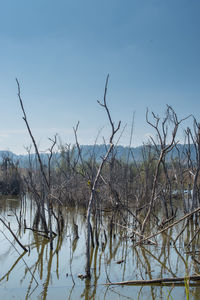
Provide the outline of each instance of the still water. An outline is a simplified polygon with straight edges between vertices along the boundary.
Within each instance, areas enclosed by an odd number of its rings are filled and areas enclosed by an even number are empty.
[[[0,221],[0,299],[46,299],[50,300],[60,299],[112,299],[177,299],[200,299],[200,286],[189,286],[189,296],[187,290],[187,285],[177,286],[172,284],[164,286],[106,286],[107,281],[116,282],[141,279],[145,280],[163,277],[171,277],[200,274],[200,244],[196,238],[189,249],[184,246],[191,240],[194,229],[190,223],[175,245],[172,242],[184,226],[184,222],[162,234],[158,236],[156,245],[147,245],[134,247],[134,241],[130,240],[131,232],[118,224],[114,226],[112,236],[107,235],[110,216],[105,214],[102,218],[99,246],[93,249],[91,255],[92,277],[91,281],[79,278],[85,273],[85,240],[86,236],[85,225],[85,211],[74,209],[63,208],[63,215],[65,222],[64,230],[62,236],[54,238],[54,250],[50,250],[49,240],[29,229],[24,230],[24,226],[19,226],[20,220],[23,225],[26,219],[26,226],[31,228],[36,214],[36,208],[33,202],[27,198],[22,200],[15,198],[1,198],[0,203],[0,217],[8,223],[22,244],[29,248],[29,252],[24,252],[16,242],[11,234]],[[78,239],[74,239],[74,223],[78,225]],[[191,250],[196,251],[195,260],[191,254]]]

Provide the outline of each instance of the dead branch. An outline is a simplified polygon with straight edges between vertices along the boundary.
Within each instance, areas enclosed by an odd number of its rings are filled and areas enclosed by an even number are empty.
[[[198,228],[191,240],[190,240],[186,246],[187,248],[190,247],[191,244],[196,237],[199,233],[200,232],[200,228]]]
[[[19,240],[11,229],[4,221],[4,219],[3,221],[0,217],[0,220],[4,225],[10,232],[16,241],[19,245],[24,251],[28,252],[28,249],[24,246],[23,246]]]
[[[160,234],[165,231],[174,226],[180,222],[188,218],[189,218],[196,213],[200,211],[200,207],[196,209],[193,212],[189,213],[183,217],[171,224],[165,228],[161,230],[156,233],[149,236],[141,240],[139,241],[141,242],[136,243],[135,246],[136,246],[142,243],[147,240],[152,238]]]
[[[179,277],[173,278],[161,278],[146,280],[134,280],[118,282],[109,282],[104,285],[146,285],[159,284],[172,283],[189,281],[200,281],[200,275],[194,275],[192,276]]]
[[[39,152],[36,142],[34,138],[28,122],[26,114],[23,103],[21,96],[20,84],[19,83],[18,79],[16,78],[17,85],[18,89],[18,96],[20,103],[23,114],[23,120],[24,120],[28,130],[30,136],[34,146],[39,163],[41,172],[46,185],[49,187],[48,181],[45,174],[43,166]]]

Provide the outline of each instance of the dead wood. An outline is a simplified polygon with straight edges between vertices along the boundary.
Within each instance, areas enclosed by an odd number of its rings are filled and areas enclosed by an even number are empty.
[[[170,228],[171,228],[180,222],[188,218],[189,218],[196,213],[200,211],[200,207],[199,207],[192,212],[187,214],[178,220],[171,224],[165,228],[161,230],[156,233],[149,236],[140,240],[140,241],[135,244],[135,246],[136,246],[144,242],[145,241],[150,239],[156,236],[169,229]]]
[[[115,135],[120,128],[121,122],[120,120],[115,128],[114,122],[112,120],[109,109],[108,109],[106,97],[107,93],[107,88],[109,76],[108,74],[106,81],[104,93],[103,104],[99,101],[97,101],[105,110],[107,114],[111,128],[111,133],[109,141],[109,146],[107,150],[105,155],[101,158],[101,162],[99,166],[93,183],[91,187],[91,191],[87,210],[86,223],[87,230],[86,245],[86,274],[87,278],[91,278],[90,267],[90,246],[91,228],[90,221],[92,206],[96,199],[95,197],[96,193],[97,186],[101,175],[102,170],[109,156],[113,150],[114,146],[113,140]]]
[[[172,278],[160,278],[148,280],[134,280],[118,282],[111,282],[104,284],[107,285],[143,285],[160,284],[171,283],[175,283],[180,282],[178,283],[184,282],[189,280],[190,281],[200,281],[200,275],[195,275],[193,276],[178,277]]]
[[[19,240],[9,226],[0,218],[0,220],[10,232],[16,241],[24,251],[28,252],[28,249],[24,246],[23,246]]]
[[[50,239],[50,238],[46,233],[45,235],[46,231],[44,231],[32,228],[28,227],[23,228],[29,230],[30,230],[37,233],[42,236],[47,238]],[[55,238],[57,235],[53,230],[52,232],[52,233],[54,236]]]

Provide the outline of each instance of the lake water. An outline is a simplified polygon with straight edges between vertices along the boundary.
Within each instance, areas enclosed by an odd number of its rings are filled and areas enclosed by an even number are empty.
[[[107,281],[118,282],[127,280],[150,279],[164,277],[170,277],[200,274],[200,243],[197,237],[189,249],[185,247],[194,233],[193,225],[189,225],[174,246],[172,241],[182,229],[184,222],[156,238],[157,245],[134,246],[134,241],[130,240],[131,232],[116,224],[113,229],[112,237],[108,235],[110,215],[103,215],[99,240],[100,244],[91,251],[91,270],[92,276],[91,281],[79,278],[81,274],[85,274],[85,210],[63,208],[63,213],[65,224],[62,236],[54,238],[54,248],[51,252],[48,240],[32,231],[19,226],[17,219],[26,219],[27,227],[32,227],[36,210],[34,202],[27,198],[25,202],[14,198],[1,198],[0,203],[0,217],[5,221],[10,223],[10,228],[14,231],[18,238],[30,251],[24,253],[1,221],[0,229],[0,299],[60,299],[138,299],[143,300],[148,299],[186,299],[186,286],[176,286],[172,284],[165,286],[106,286]],[[189,287],[189,299],[200,299],[200,285]],[[73,241],[73,225],[74,221],[78,226],[79,239]],[[196,251],[195,260],[191,254],[191,249]]]

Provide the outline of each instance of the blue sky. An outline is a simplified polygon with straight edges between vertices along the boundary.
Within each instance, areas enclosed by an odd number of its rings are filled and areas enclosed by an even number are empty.
[[[32,130],[41,151],[46,150],[50,145],[48,139],[57,133],[61,136],[63,143],[74,143],[73,127],[80,120],[78,136],[80,144],[92,144],[95,140],[98,131],[102,128],[98,142],[102,143],[102,135],[108,140],[109,134],[109,125],[104,110],[97,104],[96,99],[102,99],[106,75],[110,74],[107,99],[114,122],[122,121],[122,129],[126,123],[126,128],[120,142],[123,146],[129,144],[132,116],[135,112],[133,146],[140,145],[152,131],[145,122],[145,112],[147,107],[157,113],[163,115],[167,103],[172,105],[180,118],[184,117],[189,114],[194,114],[196,118],[200,119],[200,13],[200,0],[73,0],[8,0],[0,2],[0,103],[1,107],[0,130],[0,149],[8,149],[16,153],[26,153],[24,146],[29,146],[31,142],[24,123],[17,96],[16,76],[20,82],[23,101]],[[181,137],[183,128],[179,130]]]

